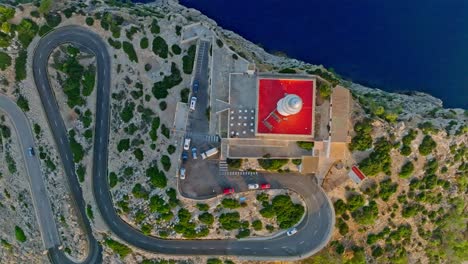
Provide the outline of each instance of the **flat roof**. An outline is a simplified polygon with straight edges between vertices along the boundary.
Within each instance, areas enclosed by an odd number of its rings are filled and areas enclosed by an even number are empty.
[[[256,132],[260,134],[306,135],[308,136],[313,135],[313,113],[315,85],[315,80],[311,79],[263,78],[258,78],[257,116],[256,125]],[[297,94],[302,100],[303,106],[300,112],[294,115],[286,116],[281,116],[276,110],[278,101],[287,94]]]

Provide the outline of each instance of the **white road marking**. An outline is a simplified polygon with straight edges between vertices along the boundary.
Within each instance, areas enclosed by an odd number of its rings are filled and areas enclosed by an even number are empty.
[[[251,248],[244,247],[245,250],[247,250]]]
[[[55,126],[58,126],[57,121],[55,119],[54,122]]]
[[[304,242],[305,241],[302,241],[298,244],[303,244]]]
[[[270,249],[268,247],[264,247],[265,250]]]
[[[288,247],[285,246],[280,247],[284,249]]]
[[[63,144],[63,140],[64,139],[60,138],[60,143]]]

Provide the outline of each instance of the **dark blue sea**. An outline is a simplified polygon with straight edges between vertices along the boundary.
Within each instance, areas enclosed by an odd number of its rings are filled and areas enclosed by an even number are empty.
[[[344,78],[368,86],[390,91],[423,91],[442,99],[445,107],[455,107],[468,108],[468,0],[417,0],[411,1],[397,0],[387,1],[365,0],[200,0],[180,0],[181,4],[197,9],[213,19],[221,26],[237,33],[249,40],[260,45],[270,52],[281,51],[291,57],[315,64],[322,64],[328,68],[332,68]]]

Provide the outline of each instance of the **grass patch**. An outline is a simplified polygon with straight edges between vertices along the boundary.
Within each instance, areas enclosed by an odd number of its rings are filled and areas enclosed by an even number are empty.
[[[297,141],[296,143],[298,147],[299,147],[305,150],[310,151],[312,150],[314,146],[314,142],[301,141]]]
[[[86,210],[87,215],[90,220],[94,220],[94,215],[91,205],[88,204]]]
[[[109,238],[105,240],[105,244],[110,248],[117,254],[122,258],[124,258],[128,255],[132,253],[132,250],[127,246]]]
[[[258,162],[261,167],[266,170],[274,171],[278,170],[283,166],[288,163],[288,159],[258,159]]]

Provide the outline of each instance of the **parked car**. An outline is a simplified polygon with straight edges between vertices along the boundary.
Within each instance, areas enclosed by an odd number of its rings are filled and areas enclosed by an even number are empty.
[[[291,236],[297,233],[297,229],[296,228],[292,228],[288,230],[286,234],[289,236]]]
[[[192,155],[193,159],[197,159],[197,149],[198,148],[194,147],[192,149]]]
[[[259,188],[259,184],[248,184],[248,189],[250,190],[254,190]]]
[[[223,191],[224,194],[226,195],[233,194],[235,192],[234,188],[225,188]]]
[[[190,110],[194,111],[195,109],[197,98],[194,96],[192,96],[190,103]]]
[[[268,183],[263,183],[262,185],[261,183],[261,188],[262,190],[266,189],[270,189],[271,187],[272,186]]]
[[[184,145],[184,150],[189,150],[190,146],[191,140],[190,138],[185,138]]]
[[[35,152],[33,148],[31,147],[28,148],[28,153],[30,157],[34,156],[35,154]]]
[[[182,161],[184,162],[188,160],[188,155],[186,151],[183,151],[182,156]]]
[[[192,91],[195,96],[198,92],[199,85],[199,81],[198,80],[194,80],[192,87]]]
[[[186,170],[183,166],[181,169],[180,167],[180,179],[183,180],[185,179],[186,175]]]

